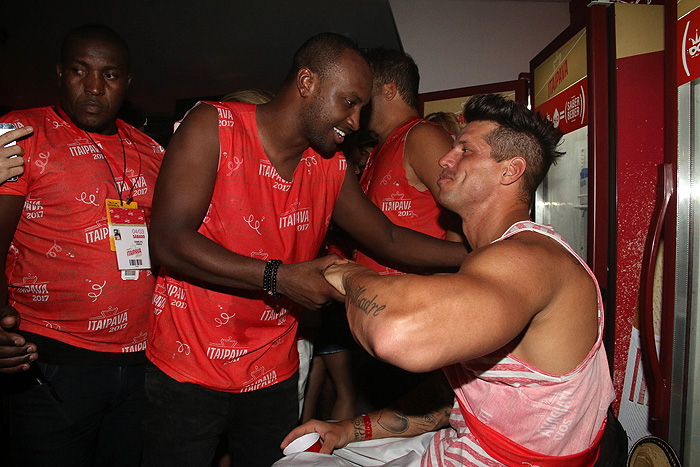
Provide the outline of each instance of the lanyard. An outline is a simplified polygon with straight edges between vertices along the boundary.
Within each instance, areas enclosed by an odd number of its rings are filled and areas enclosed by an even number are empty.
[[[86,130],[85,133],[93,144],[99,151],[107,165],[114,184],[119,196],[120,203],[124,204],[122,195],[123,191],[123,186],[127,183],[126,178],[126,171],[127,167],[125,149],[123,140],[117,127],[116,133],[121,143],[123,158],[123,165],[122,188],[118,185],[110,164],[107,158],[98,144],[94,140]],[[129,205],[133,200],[134,183],[132,181],[129,196],[125,202]]]
[[[109,170],[116,190],[119,196],[120,203],[125,204],[122,196],[123,191],[117,183],[115,177],[108,160],[101,148],[94,140],[87,131],[83,130],[92,143],[98,150],[102,156]],[[124,143],[117,125],[115,121],[116,132],[121,144],[122,149],[123,161],[124,166],[122,180],[122,187],[127,183],[126,176],[127,167],[126,162],[126,156]],[[56,106],[52,108],[57,112],[58,116],[68,123],[75,125],[70,118],[60,106]],[[134,183],[132,181],[129,196],[126,201],[129,205],[133,200]],[[137,152],[139,159],[139,175],[140,177],[141,165],[141,155]]]

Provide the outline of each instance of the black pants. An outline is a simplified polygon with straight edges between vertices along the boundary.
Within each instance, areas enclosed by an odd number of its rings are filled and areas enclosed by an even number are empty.
[[[80,366],[37,363],[56,393],[46,385],[33,384],[27,374],[3,376],[2,436],[10,439],[12,465],[26,467],[69,467],[112,466],[137,467],[141,464],[142,441],[141,427],[145,401],[144,378],[145,364],[129,366]]]
[[[221,435],[226,433],[233,466],[246,467],[269,466],[283,456],[279,446],[283,438],[296,426],[298,414],[297,374],[280,383],[250,393],[229,393],[212,390],[190,383],[179,383],[150,364],[146,376],[146,387],[148,402],[144,423],[144,466],[185,467],[210,467]]]

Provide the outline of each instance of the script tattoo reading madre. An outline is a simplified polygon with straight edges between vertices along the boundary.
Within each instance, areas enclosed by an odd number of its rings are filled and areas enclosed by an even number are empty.
[[[373,316],[377,316],[382,311],[386,308],[386,305],[381,305],[377,303],[376,304],[377,294],[371,299],[364,298],[363,296],[367,290],[366,287],[359,285],[354,292],[349,298],[349,303],[363,311],[368,316],[371,312]]]

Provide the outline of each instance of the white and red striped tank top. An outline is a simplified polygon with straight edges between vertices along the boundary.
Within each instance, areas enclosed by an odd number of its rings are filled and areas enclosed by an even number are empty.
[[[523,231],[532,231],[548,236],[562,245],[579,261],[596,283],[598,299],[598,338],[584,361],[568,374],[558,375],[546,373],[504,352],[498,352],[473,360],[443,368],[456,394],[449,427],[439,431],[435,436],[422,459],[422,467],[445,466],[499,466],[503,465],[574,466],[592,465],[597,458],[600,438],[606,421],[607,410],[614,397],[614,393],[602,340],[604,321],[602,301],[597,282],[589,267],[552,228],[529,221],[513,224],[496,242]]]

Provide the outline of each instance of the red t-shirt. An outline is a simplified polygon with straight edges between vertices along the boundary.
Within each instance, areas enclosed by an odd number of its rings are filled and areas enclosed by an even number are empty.
[[[229,392],[245,392],[263,388],[289,378],[299,366],[295,340],[297,321],[291,313],[299,313],[299,306],[284,298],[277,302],[261,290],[225,290],[164,271],[159,276],[153,302],[153,311],[150,326],[151,341],[146,356],[169,376],[181,382],[192,382],[212,389]],[[199,233],[237,254],[262,260],[278,259],[290,264],[316,258],[328,227],[333,209],[344,179],[346,162],[340,154],[326,160],[310,148],[305,151],[290,183],[281,178],[267,157],[258,136],[254,105],[222,102],[210,104],[218,108],[220,151],[216,182],[209,209],[199,229]]]
[[[110,249],[105,198],[119,199],[116,184],[123,187],[124,198],[133,189],[133,198],[149,218],[153,189],[164,151],[160,145],[128,124],[117,119],[118,135],[88,134],[75,126],[60,109],[45,107],[8,113],[0,121],[34,127],[34,133],[19,143],[24,149],[25,171],[16,182],[6,182],[0,186],[0,195],[19,195],[26,199],[6,261],[9,303],[17,309],[21,317],[20,329],[54,339],[81,348],[103,352],[131,352],[146,348],[147,315],[155,281],[150,271],[140,271],[138,280],[122,280],[115,253]],[[126,182],[124,182],[124,153],[126,158]],[[113,179],[104,156],[115,174]]]
[[[411,186],[407,179],[403,163],[404,150],[409,131],[418,124],[433,124],[428,121],[413,117],[409,119],[396,128],[382,146],[376,148],[370,157],[360,182],[362,189],[369,198],[393,223],[444,240],[446,233],[445,227],[440,224],[441,209],[428,189],[422,192]],[[418,270],[410,270],[399,271],[378,263],[361,250],[356,250],[355,261],[372,269],[383,275],[398,274],[405,272],[421,272]]]

